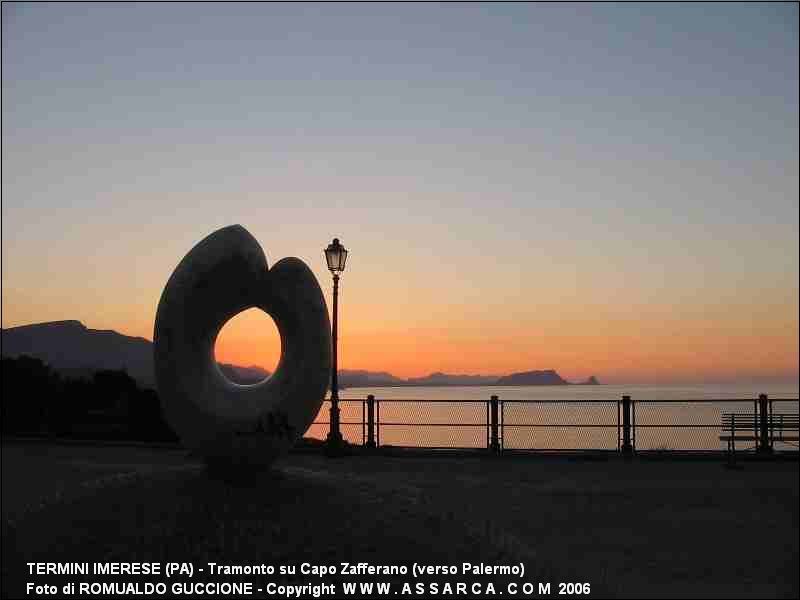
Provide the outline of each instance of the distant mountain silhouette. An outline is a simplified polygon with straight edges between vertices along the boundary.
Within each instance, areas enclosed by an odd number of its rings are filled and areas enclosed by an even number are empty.
[[[151,341],[144,338],[124,335],[112,330],[101,330],[89,329],[78,320],[67,320],[14,327],[0,330],[2,335],[2,355],[12,357],[27,355],[39,358],[56,370],[68,376],[90,376],[94,371],[123,369],[143,387],[154,388],[154,373]],[[233,381],[244,384],[258,382],[270,375],[268,371],[256,366],[247,367],[228,364],[219,364],[225,376]]]
[[[143,387],[154,387],[154,373],[151,341],[144,338],[123,335],[115,331],[90,329],[77,320],[67,320],[20,326],[0,330],[2,337],[2,352],[4,356],[15,357],[23,354],[38,358],[65,375],[90,377],[94,371],[123,369]],[[361,387],[417,386],[560,385],[570,384],[553,370],[531,371],[510,374],[506,376],[450,374],[437,372],[422,377],[403,379],[386,372],[375,372],[364,370],[339,370],[340,388]],[[257,366],[243,366],[221,363],[220,368],[228,379],[241,384],[252,384],[265,379],[271,373]],[[600,383],[592,375],[583,384],[594,385]]]
[[[340,388],[353,387],[377,387],[398,385],[404,383],[403,380],[387,372],[372,372],[364,370],[348,370],[340,369],[338,373],[338,380]]]
[[[252,365],[247,367],[235,365],[227,363],[218,363],[221,371],[230,380],[236,383],[243,384],[250,384],[257,383],[269,377],[271,373],[258,366]]]
[[[531,371],[515,373],[502,377],[496,380],[496,385],[505,386],[540,385],[566,385],[570,383],[561,378],[555,370],[543,370],[541,371]]]
[[[373,373],[366,371],[360,371],[356,373],[367,374],[360,377],[349,378],[341,376],[346,371],[340,371],[340,381],[341,387],[389,387],[415,386],[491,386],[556,385],[570,385],[571,382],[564,380],[555,370],[545,370],[514,373],[506,376],[449,374],[439,372],[435,372],[423,377],[402,379],[385,372]],[[581,382],[576,385],[598,385],[599,382],[595,376],[591,376],[585,382]]]
[[[429,375],[417,378],[408,378],[405,382],[409,385],[432,386],[444,386],[453,385],[457,386],[482,385],[490,385],[495,384],[497,380],[497,376],[491,375],[448,374],[440,372],[434,372]]]

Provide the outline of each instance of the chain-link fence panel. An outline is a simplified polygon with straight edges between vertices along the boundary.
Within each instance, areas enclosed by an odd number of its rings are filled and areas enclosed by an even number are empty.
[[[501,411],[501,425],[503,448],[509,450],[616,450],[618,446],[618,402],[614,401],[503,401]]]
[[[750,399],[740,400],[633,400],[633,411],[634,443],[637,452],[648,451],[724,451],[726,442],[720,440],[723,413],[746,414],[752,415],[758,412],[757,401]],[[757,437],[758,431],[754,429],[752,437]],[[754,439],[749,446],[756,446]],[[742,449],[749,448],[745,442]],[[748,431],[741,434],[748,435]]]
[[[384,400],[376,403],[377,441],[380,446],[390,446],[426,448],[487,448],[487,401]]]

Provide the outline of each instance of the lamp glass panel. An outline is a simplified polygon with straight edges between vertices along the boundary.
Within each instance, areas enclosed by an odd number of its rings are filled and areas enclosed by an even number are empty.
[[[334,271],[336,267],[336,251],[330,246],[325,249],[325,254],[327,265],[330,271]]]
[[[345,247],[340,247],[338,255],[338,271],[344,271],[345,267],[346,259],[349,252],[343,248]]]

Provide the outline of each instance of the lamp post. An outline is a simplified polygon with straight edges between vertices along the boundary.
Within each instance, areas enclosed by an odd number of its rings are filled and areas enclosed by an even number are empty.
[[[333,307],[332,330],[332,360],[331,389],[330,430],[327,439],[328,450],[334,451],[341,448],[343,441],[340,429],[338,386],[338,292],[339,274],[344,271],[348,251],[340,243],[338,238],[334,238],[324,251],[328,267],[333,275]]]

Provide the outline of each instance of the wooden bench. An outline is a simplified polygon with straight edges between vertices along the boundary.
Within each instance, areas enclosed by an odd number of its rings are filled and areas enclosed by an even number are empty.
[[[736,442],[754,442],[757,448],[760,438],[760,429],[761,425],[760,416],[756,413],[723,413],[721,427],[722,433],[719,437],[720,441],[727,441],[727,455],[729,464],[735,463],[736,447]],[[798,425],[800,418],[797,414],[769,414],[767,421],[769,449],[773,447],[774,442],[798,442]]]

